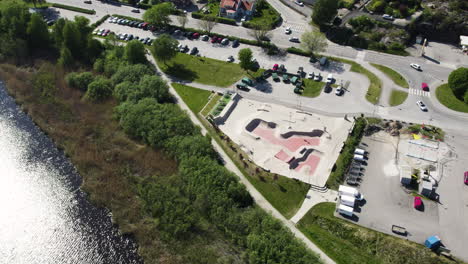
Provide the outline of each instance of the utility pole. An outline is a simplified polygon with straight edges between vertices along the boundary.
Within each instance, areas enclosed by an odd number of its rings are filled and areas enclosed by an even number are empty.
[[[421,52],[421,56],[424,56],[425,52],[425,47],[427,43],[427,38],[425,38],[422,45]]]

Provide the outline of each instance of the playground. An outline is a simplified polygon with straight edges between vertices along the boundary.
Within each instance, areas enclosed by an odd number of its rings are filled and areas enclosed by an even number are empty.
[[[324,186],[342,147],[353,124],[352,120],[346,120],[341,117],[327,117],[273,104],[259,102],[241,98],[228,117],[219,127],[233,141],[248,155],[250,160],[265,170],[302,181],[317,186]]]

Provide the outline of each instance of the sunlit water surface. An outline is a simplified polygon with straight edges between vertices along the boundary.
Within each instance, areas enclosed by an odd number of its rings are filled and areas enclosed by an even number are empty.
[[[142,263],[136,252],[136,245],[130,238],[122,236],[112,224],[109,211],[101,208],[97,208],[90,204],[85,195],[79,188],[81,179],[73,166],[60,151],[59,152],[49,138],[38,129],[28,117],[17,106],[7,93],[0,81],[0,264],[33,264],[38,263],[51,264],[82,263],[86,264],[103,263]]]

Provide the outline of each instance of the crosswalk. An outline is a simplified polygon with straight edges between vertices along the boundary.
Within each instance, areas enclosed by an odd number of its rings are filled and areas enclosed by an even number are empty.
[[[310,26],[308,24],[304,23],[285,22],[284,22],[283,25],[284,28],[289,27],[291,28],[292,32],[295,32],[302,33],[310,29]]]
[[[418,89],[409,89],[409,94],[412,95],[421,96],[430,97],[430,92],[425,91]]]

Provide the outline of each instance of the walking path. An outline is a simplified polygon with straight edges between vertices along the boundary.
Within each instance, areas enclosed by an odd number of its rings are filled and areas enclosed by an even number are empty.
[[[301,207],[297,212],[291,219],[292,222],[296,224],[300,221],[309,210],[316,205],[323,202],[335,202],[337,198],[338,194],[336,191],[329,189],[325,192],[321,192],[313,189],[310,189],[306,196],[306,198],[301,206]]]
[[[245,186],[257,204],[263,209],[271,214],[285,225],[298,239],[302,240],[309,249],[318,254],[323,262],[327,264],[335,264],[335,262],[330,258],[312,242],[300,231],[296,227],[292,222],[288,220],[272,206],[254,186],[248,181],[240,170],[235,165],[230,158],[216,141],[212,139],[212,144],[225,163],[225,167],[237,175]],[[193,123],[201,127],[202,134],[206,134],[207,132],[203,125],[193,112],[188,107],[172,86],[171,83],[171,79],[166,76],[158,67],[153,57],[149,55],[147,55],[148,60],[154,65],[160,75],[169,85],[171,94],[177,99],[177,102],[183,110],[185,110],[190,117]],[[190,84],[194,86],[194,83]],[[217,88],[218,91],[221,88]]]

